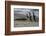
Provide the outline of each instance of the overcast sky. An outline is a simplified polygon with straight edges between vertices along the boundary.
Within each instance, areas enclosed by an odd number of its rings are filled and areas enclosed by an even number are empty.
[[[14,8],[14,14],[25,14],[23,15],[29,14],[30,11],[31,15],[33,15],[32,11],[33,12],[34,12],[36,16],[39,16],[39,9],[35,9],[25,8]]]

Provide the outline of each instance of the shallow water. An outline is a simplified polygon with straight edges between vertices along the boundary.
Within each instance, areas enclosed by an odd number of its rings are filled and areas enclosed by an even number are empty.
[[[31,21],[14,21],[14,27],[38,27],[39,26],[39,22]]]

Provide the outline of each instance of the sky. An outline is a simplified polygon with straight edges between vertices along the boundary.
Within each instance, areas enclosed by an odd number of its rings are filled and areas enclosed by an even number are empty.
[[[32,16],[34,11],[35,16],[38,16],[39,18],[39,9],[35,9],[25,8],[14,8],[14,14],[22,14],[25,15],[30,13],[28,12],[30,12]]]

